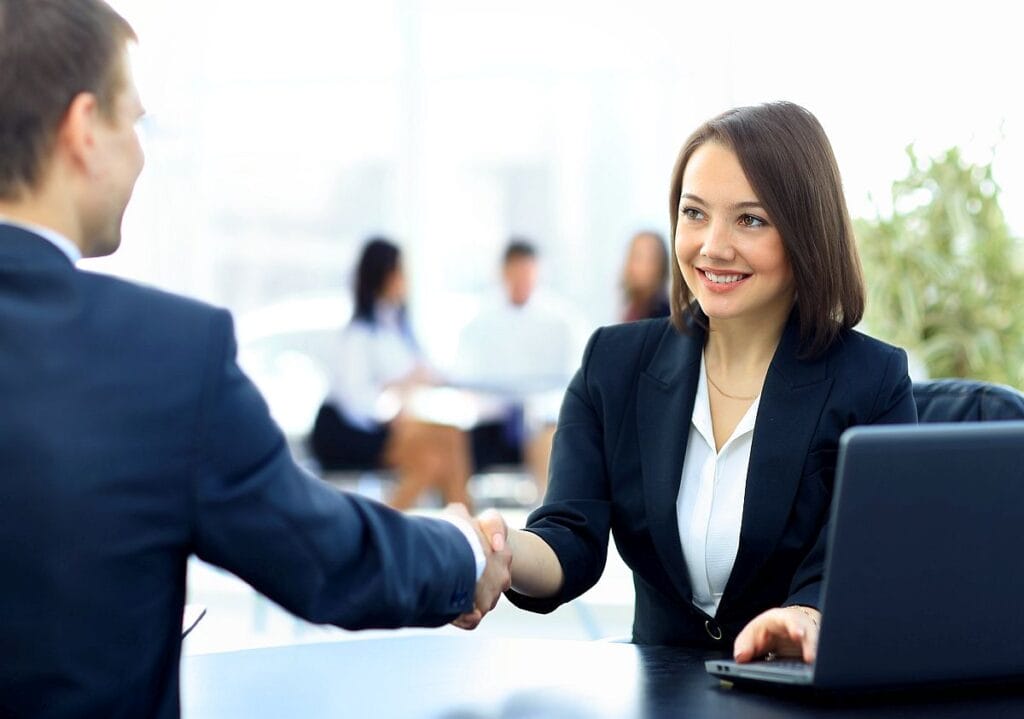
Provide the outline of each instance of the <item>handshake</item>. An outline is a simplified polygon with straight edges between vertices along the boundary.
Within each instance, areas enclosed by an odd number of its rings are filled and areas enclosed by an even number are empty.
[[[450,504],[445,511],[470,523],[477,533],[486,561],[484,570],[476,585],[473,611],[461,615],[451,623],[457,627],[468,630],[475,629],[486,614],[496,606],[501,594],[510,588],[512,556],[508,527],[503,517],[495,510],[489,508],[473,519],[463,504]]]

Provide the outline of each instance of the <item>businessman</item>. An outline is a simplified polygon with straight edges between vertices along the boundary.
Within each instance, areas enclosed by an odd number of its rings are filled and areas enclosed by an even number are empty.
[[[540,497],[545,492],[557,410],[583,350],[582,342],[576,347],[575,329],[567,314],[536,288],[540,271],[540,257],[534,245],[523,237],[512,237],[507,245],[501,260],[501,293],[483,303],[481,311],[467,323],[460,333],[457,357],[451,374],[460,381],[490,389],[496,394],[495,400],[481,408],[481,421],[471,432],[473,456],[477,468],[498,464],[526,464],[535,481]]]
[[[337,491],[297,469],[258,392],[237,366],[230,314],[199,303],[75,268],[77,258],[107,255],[118,248],[122,215],[144,162],[134,125],[143,112],[125,55],[135,33],[103,0],[0,0],[0,653],[0,716],[176,717],[179,713],[178,669],[187,559],[193,554],[233,572],[290,611],[307,619],[351,628],[441,625],[452,620],[471,628],[510,583],[503,528],[487,537],[464,514],[447,521],[407,517],[375,503]]]

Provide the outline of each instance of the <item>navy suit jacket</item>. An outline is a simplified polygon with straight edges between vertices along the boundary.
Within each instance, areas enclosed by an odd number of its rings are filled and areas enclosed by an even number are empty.
[[[232,322],[226,311],[105,276],[77,270],[55,246],[32,233],[0,224],[0,636],[0,716],[176,717],[179,712],[178,672],[187,557],[193,554],[234,573],[287,609],[307,619],[351,628],[441,625],[472,607],[476,563],[464,536],[448,522],[404,516],[381,505],[338,491],[297,468],[259,393],[236,365]]]
[[[766,376],[753,434],[737,558],[714,619],[694,606],[679,535],[676,506],[706,333],[696,325],[688,336],[677,332],[666,318],[602,328],[591,338],[582,363],[565,396],[554,441],[549,488],[543,505],[530,516],[527,526],[555,550],[564,572],[564,584],[558,596],[539,600],[511,592],[509,598],[523,608],[545,612],[585,592],[600,578],[606,559],[609,529],[625,562],[633,572],[636,596],[633,636],[637,643],[694,645],[726,649],[746,622],[768,607],[792,604],[818,606],[838,441],[841,432],[852,425],[917,421],[905,352],[853,331],[843,332],[824,354],[811,360],[799,359],[799,329],[796,315],[790,317]]]

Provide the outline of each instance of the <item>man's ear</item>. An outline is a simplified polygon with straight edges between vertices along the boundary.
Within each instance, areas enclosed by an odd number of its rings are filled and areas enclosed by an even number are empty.
[[[57,135],[58,151],[63,152],[69,161],[87,172],[91,172],[91,165],[96,143],[96,126],[100,119],[100,110],[96,96],[92,93],[82,92],[74,97],[63,117]]]

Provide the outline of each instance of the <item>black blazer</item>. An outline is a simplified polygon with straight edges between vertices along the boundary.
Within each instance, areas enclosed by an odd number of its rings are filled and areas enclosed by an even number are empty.
[[[0,644],[0,716],[63,717],[175,717],[179,714],[178,671],[187,558],[193,554],[235,573],[287,609],[312,621],[334,623],[348,628],[441,625],[471,607],[476,573],[471,549],[458,529],[444,521],[408,518],[381,505],[340,492],[297,468],[258,391],[236,366],[232,323],[228,312],[105,276],[77,270],[56,247],[31,233],[0,224]]]
[[[600,577],[606,560],[609,528],[625,562],[633,571],[636,596],[633,637],[637,643],[694,645],[728,649],[740,628],[766,608],[788,604],[818,606],[828,518],[839,435],[852,425],[917,421],[905,352],[853,331],[844,332],[824,354],[813,360],[798,359],[799,331],[795,314],[788,322],[766,376],[753,435],[738,553],[715,619],[694,607],[678,531],[676,505],[705,337],[699,326],[689,335],[679,334],[665,318],[598,329],[591,339],[562,405],[551,459],[550,482],[544,504],[531,515],[526,528],[542,537],[558,555],[565,575],[562,591],[553,598],[536,599],[510,592],[510,600],[524,608],[545,613],[588,590]]]

